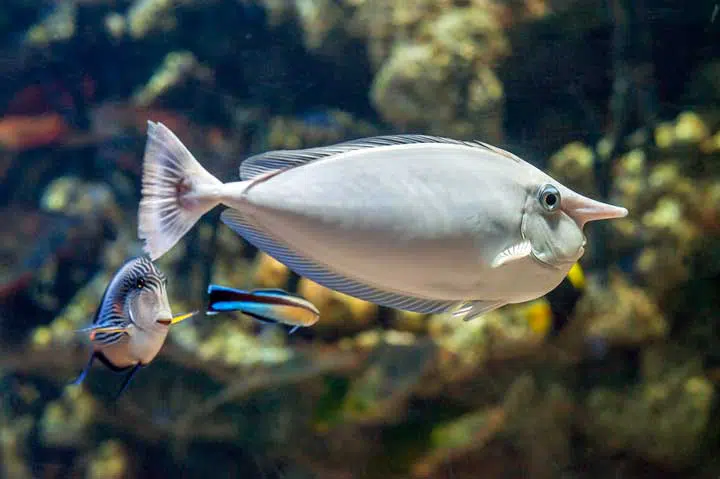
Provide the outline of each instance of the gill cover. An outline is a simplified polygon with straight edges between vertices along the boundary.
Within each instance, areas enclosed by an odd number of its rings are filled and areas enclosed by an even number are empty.
[[[530,242],[532,256],[544,264],[555,267],[559,267],[575,262],[584,254],[585,237],[581,228],[574,219],[563,211],[563,195],[559,187],[550,183],[543,183],[527,197],[521,228],[522,237]]]

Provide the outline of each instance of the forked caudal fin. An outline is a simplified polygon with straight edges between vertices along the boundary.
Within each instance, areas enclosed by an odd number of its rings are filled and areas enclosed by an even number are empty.
[[[219,204],[222,182],[206,171],[177,137],[165,125],[148,121],[148,138],[143,160],[142,193],[138,215],[138,236],[144,243],[144,250],[152,260],[156,260],[175,245],[193,226],[201,216]]]

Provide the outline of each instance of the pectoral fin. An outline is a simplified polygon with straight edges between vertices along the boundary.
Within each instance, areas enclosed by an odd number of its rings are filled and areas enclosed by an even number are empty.
[[[532,251],[532,245],[528,239],[507,248],[497,255],[490,265],[494,268],[497,268],[508,263],[528,257]]]
[[[452,316],[456,318],[461,317],[466,321],[470,321],[493,310],[497,309],[508,303],[503,300],[496,300],[494,301],[473,301],[464,303],[452,312]]]
[[[119,333],[121,334],[128,333],[128,326],[92,326],[84,329],[77,330],[77,332],[85,333],[89,333],[89,338],[92,342],[96,339],[96,335],[101,334],[108,334],[113,335],[112,338],[115,338],[117,334],[112,333]]]

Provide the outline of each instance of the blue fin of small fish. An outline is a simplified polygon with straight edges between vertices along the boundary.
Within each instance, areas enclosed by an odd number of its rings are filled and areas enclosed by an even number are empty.
[[[128,387],[131,381],[137,372],[142,366],[142,363],[137,363],[129,372],[125,377],[122,384],[120,388],[114,397],[114,400],[117,400],[125,391]]]
[[[91,353],[88,361],[86,365],[81,372],[77,379],[74,380],[71,384],[76,386],[79,385],[83,382],[92,366],[96,357],[95,352]]]
[[[130,382],[137,372],[142,367],[142,363],[138,363],[132,366],[120,367],[115,366],[103,353],[98,351],[93,354],[102,364],[115,373],[120,373],[130,370],[126,375],[120,388],[112,400],[117,400],[127,388]]]
[[[514,155],[499,148],[477,141],[465,141],[435,136],[410,134],[408,135],[391,135],[371,137],[353,140],[329,146],[296,150],[280,150],[267,152],[251,156],[244,160],[240,167],[240,179],[249,180],[276,171],[300,166],[330,156],[355,150],[386,146],[425,143],[440,143],[461,145],[485,149],[517,161],[522,161]]]
[[[114,397],[116,401],[127,388],[131,380],[137,372],[142,366],[140,362],[133,366],[119,368],[114,365],[100,352],[92,352],[86,365],[81,372],[77,379],[69,384],[76,386],[82,384],[96,359],[100,361],[105,366],[112,371],[116,373],[123,372],[130,369],[129,373],[125,377],[119,390]]]
[[[283,245],[267,234],[261,231],[240,214],[237,210],[227,209],[220,215],[223,222],[252,244],[287,266],[301,276],[305,276],[315,282],[326,287],[354,297],[386,307],[429,314],[442,312],[456,305],[457,301],[430,300],[381,290],[366,284],[338,274],[323,267],[302,256],[298,253]]]

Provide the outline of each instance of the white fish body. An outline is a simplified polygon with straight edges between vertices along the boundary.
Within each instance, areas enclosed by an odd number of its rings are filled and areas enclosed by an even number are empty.
[[[124,337],[113,343],[98,349],[102,349],[102,353],[116,368],[125,368],[134,366],[137,364],[146,365],[153,361],[164,344],[169,330],[161,331],[151,331],[147,332],[139,331],[133,325],[129,325],[126,329]]]
[[[275,238],[287,239],[298,254],[319,264],[329,265],[339,274],[394,292],[436,299],[461,301],[472,298],[509,299],[532,297],[544,290],[546,281],[518,282],[517,272],[528,266],[518,263],[509,268],[492,268],[491,263],[500,252],[521,240],[520,225],[525,196],[520,190],[521,186],[506,175],[503,169],[480,164],[483,160],[472,148],[443,144],[410,144],[355,151],[287,171],[245,188],[229,188],[225,202]],[[491,208],[502,208],[507,212],[493,222],[482,213]],[[540,268],[541,273],[550,274],[559,283],[565,275],[549,268]],[[501,163],[513,161],[502,157]]]
[[[221,215],[224,222],[249,241],[298,273],[330,288],[385,306],[422,312],[455,311],[468,319],[505,304],[521,302],[540,297],[556,287],[582,253],[585,240],[581,229],[586,221],[624,216],[627,210],[591,200],[573,192],[527,162],[489,145],[423,136],[378,137],[308,150],[270,152],[247,159],[240,168],[242,181],[223,184],[206,172],[168,129],[158,124],[150,124],[144,171],[139,233],[151,258],[163,254],[208,210],[220,203],[230,206]],[[554,191],[560,204],[540,209],[540,196]]]

